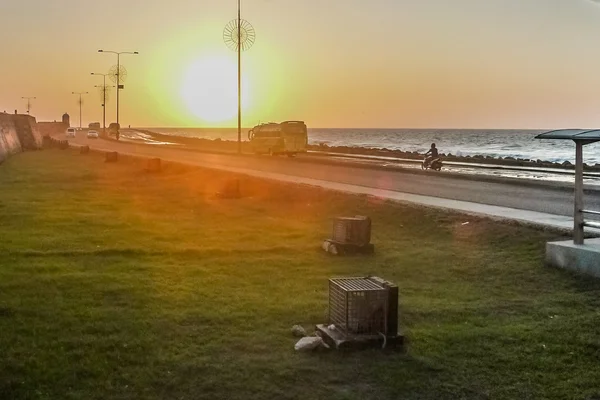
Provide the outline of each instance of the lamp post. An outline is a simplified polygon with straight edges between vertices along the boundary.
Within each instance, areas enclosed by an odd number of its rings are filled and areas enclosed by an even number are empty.
[[[117,66],[114,75],[115,77],[115,82],[117,86],[116,93],[116,121],[119,125],[119,89],[123,89],[123,85],[120,84],[122,79],[125,79],[121,76],[124,75],[121,71],[120,60],[120,54],[130,54],[135,55],[140,54],[136,51],[132,52],[121,52],[109,51],[100,49],[98,52],[103,53],[111,53],[117,55]],[[114,74],[109,74],[112,76]]]
[[[31,101],[32,99],[36,99],[36,97],[22,97],[22,99],[26,99],[27,101],[27,114],[31,113],[30,112],[31,105]]]
[[[109,74],[93,73],[92,71],[91,75],[98,75],[103,77],[103,84],[102,89],[103,99],[102,103],[103,113],[103,136],[106,136],[106,127],[105,120],[106,112],[105,114],[106,104],[106,93],[107,89],[106,80],[106,76]]]
[[[223,32],[223,38],[227,46],[232,50],[237,51],[238,67],[238,153],[241,153],[241,52],[252,47],[256,37],[254,29],[248,21],[241,19],[241,1],[238,0],[238,9],[237,18],[229,22],[226,26]]]
[[[83,101],[82,99],[82,95],[87,94],[89,93],[87,92],[72,92],[72,94],[79,95],[79,101],[78,99],[79,107],[80,125],[79,127],[80,131],[82,128],[82,105]]]

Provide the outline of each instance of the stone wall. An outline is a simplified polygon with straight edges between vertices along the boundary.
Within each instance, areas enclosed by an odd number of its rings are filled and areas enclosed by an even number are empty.
[[[10,155],[23,151],[40,149],[42,146],[42,136],[38,130],[36,121],[34,117],[27,115],[0,113],[0,163]]]
[[[39,132],[35,118],[29,115],[12,115],[20,142],[23,151],[30,150],[36,150],[42,148],[42,136]]]
[[[39,131],[42,137],[45,136],[54,136],[62,134],[64,135],[68,127],[69,127],[67,123],[61,122],[38,122],[37,125]]]

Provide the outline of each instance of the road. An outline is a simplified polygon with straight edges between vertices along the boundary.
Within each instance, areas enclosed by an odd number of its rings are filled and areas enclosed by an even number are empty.
[[[88,145],[94,149],[148,157],[159,157],[164,160],[174,161],[201,166],[239,168],[250,170],[283,174],[291,176],[314,179],[413,194],[478,203],[558,215],[569,216],[573,215],[573,192],[550,186],[528,186],[521,184],[498,182],[488,182],[460,179],[445,176],[441,173],[432,171],[427,175],[396,171],[365,168],[351,162],[327,163],[311,163],[306,160],[281,157],[227,154],[216,154],[188,151],[173,147],[117,142],[113,140],[78,138],[68,140],[74,145]],[[585,209],[600,210],[600,198],[599,191],[585,195]]]

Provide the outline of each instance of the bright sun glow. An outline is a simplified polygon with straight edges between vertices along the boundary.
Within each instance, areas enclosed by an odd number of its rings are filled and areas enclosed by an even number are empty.
[[[226,57],[213,57],[200,59],[191,64],[184,76],[181,94],[189,110],[198,117],[206,121],[215,123],[233,119],[237,114],[237,66],[236,61]],[[248,83],[246,77],[242,73],[242,110],[246,109],[248,104]]]

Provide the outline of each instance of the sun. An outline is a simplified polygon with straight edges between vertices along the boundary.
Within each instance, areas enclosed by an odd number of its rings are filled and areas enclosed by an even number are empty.
[[[195,61],[189,66],[183,77],[181,92],[182,97],[191,113],[202,120],[214,123],[227,121],[233,119],[237,114],[237,63],[229,57],[218,57],[202,58]],[[242,73],[242,110],[247,108],[249,99],[248,80]]]

